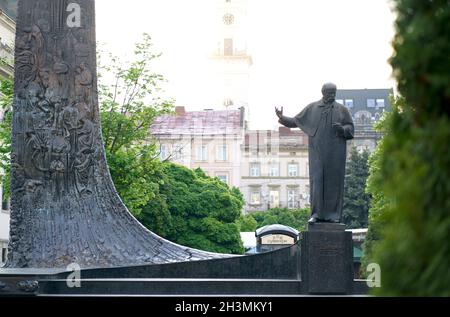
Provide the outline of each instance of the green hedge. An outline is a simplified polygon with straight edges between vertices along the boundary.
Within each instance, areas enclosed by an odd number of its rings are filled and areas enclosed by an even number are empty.
[[[405,100],[404,104],[395,108],[387,123],[388,132],[383,142],[383,151],[378,165],[379,192],[383,194],[384,205],[381,216],[377,215],[371,225],[376,227],[382,220],[383,226],[379,230],[379,241],[373,249],[372,261],[380,264],[382,271],[382,287],[373,291],[376,295],[399,296],[450,296],[450,115],[450,87],[449,83],[450,65],[450,10],[448,1],[394,0],[397,16],[396,26],[397,32],[394,42],[395,54],[391,61],[398,84],[399,91]]]

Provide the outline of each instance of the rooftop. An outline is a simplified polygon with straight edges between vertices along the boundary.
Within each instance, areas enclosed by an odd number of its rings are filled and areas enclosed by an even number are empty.
[[[350,111],[353,116],[360,111],[365,111],[370,112],[373,116],[377,113],[381,113],[384,111],[390,111],[391,107],[390,103],[389,96],[393,94],[393,89],[339,89],[337,92],[336,99],[348,106]],[[353,103],[350,107],[345,101],[350,99]],[[381,105],[377,103],[378,100],[385,100]]]
[[[244,120],[243,119],[244,113],[240,110],[215,110],[193,111],[189,112],[185,111],[184,107],[177,107],[175,115],[167,115],[156,118],[150,130],[151,134],[156,135],[238,135],[242,133]]]

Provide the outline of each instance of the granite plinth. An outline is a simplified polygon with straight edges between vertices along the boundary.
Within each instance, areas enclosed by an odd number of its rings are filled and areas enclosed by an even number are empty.
[[[302,253],[301,258],[301,265],[302,281],[304,284],[305,293],[313,295],[341,295],[352,294],[353,282],[352,234],[345,231],[345,226],[338,224],[325,223],[323,224],[314,224],[309,226],[308,231],[303,233],[302,237],[301,246]]]

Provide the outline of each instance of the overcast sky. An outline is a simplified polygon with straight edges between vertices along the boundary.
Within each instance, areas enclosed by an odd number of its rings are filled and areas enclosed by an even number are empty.
[[[278,126],[273,107],[283,106],[287,115],[295,115],[309,103],[321,98],[320,90],[323,83],[331,81],[336,83],[340,89],[394,88],[390,67],[387,61],[392,54],[391,41],[394,34],[393,25],[394,18],[387,0],[249,0],[249,18],[248,47],[253,60],[250,77],[250,120],[252,128],[274,128]],[[168,96],[175,98],[178,106],[184,106],[189,110],[201,110],[207,107],[201,98],[208,90],[205,70],[214,39],[213,24],[214,0],[129,0],[123,1],[97,0],[97,40],[105,45],[105,49],[119,56],[130,56],[136,43],[145,31],[152,36],[155,49],[163,53],[155,68],[169,80],[164,87]]]

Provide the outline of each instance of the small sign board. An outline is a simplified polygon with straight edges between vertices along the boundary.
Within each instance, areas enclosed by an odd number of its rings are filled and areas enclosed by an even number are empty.
[[[295,244],[295,239],[292,237],[285,235],[278,234],[274,234],[272,235],[268,235],[261,238],[261,244],[264,245],[291,245]]]

